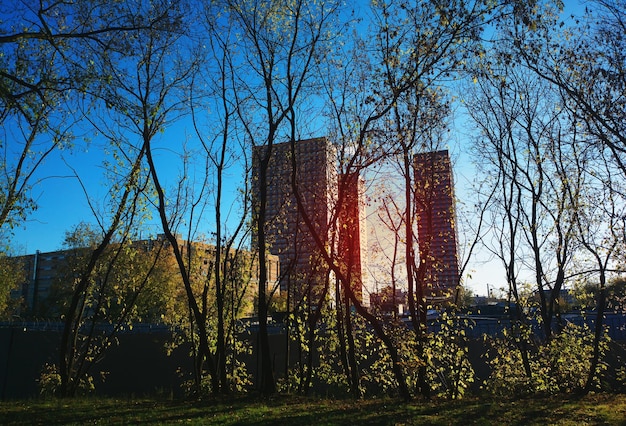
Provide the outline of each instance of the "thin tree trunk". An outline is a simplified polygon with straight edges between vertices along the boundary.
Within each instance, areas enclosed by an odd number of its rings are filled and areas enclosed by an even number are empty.
[[[593,356],[591,361],[591,365],[585,385],[584,390],[584,394],[588,393],[592,390],[597,371],[598,365],[600,361],[600,342],[602,339],[604,332],[603,319],[606,306],[606,278],[603,269],[601,273],[599,294],[598,295],[598,303],[594,331],[593,352]]]

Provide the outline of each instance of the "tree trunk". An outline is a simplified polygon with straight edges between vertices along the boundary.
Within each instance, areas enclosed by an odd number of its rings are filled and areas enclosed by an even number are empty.
[[[598,365],[600,361],[600,341],[602,340],[604,332],[603,323],[603,318],[606,305],[606,288],[605,283],[606,279],[603,271],[602,273],[598,298],[597,312],[595,320],[593,350],[593,356],[591,361],[591,365],[585,385],[584,389],[584,393],[589,393],[592,389],[597,370]]]

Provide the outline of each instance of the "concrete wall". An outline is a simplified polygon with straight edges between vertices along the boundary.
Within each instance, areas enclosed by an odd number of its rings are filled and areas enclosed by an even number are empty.
[[[167,356],[164,346],[170,335],[163,333],[139,333],[135,334],[120,334],[119,345],[110,348],[102,362],[98,363],[92,374],[96,382],[97,393],[104,395],[139,395],[160,393],[171,394],[179,394],[182,381],[189,378],[192,367],[187,348],[178,348],[171,356]],[[22,328],[0,328],[0,397],[3,399],[32,397],[38,395],[38,380],[46,364],[58,364],[59,348],[62,333],[55,331],[26,331]],[[98,371],[107,371],[106,380],[101,381]]]
[[[37,380],[45,363],[55,363],[60,340],[60,333],[45,331],[27,331],[23,328],[14,327],[10,328],[0,328],[0,395],[2,399],[30,397],[37,394]]]
[[[133,395],[138,396],[159,394],[177,397],[183,397],[182,382],[193,379],[193,363],[188,346],[177,347],[168,357],[164,346],[172,339],[170,333],[161,329],[153,332],[149,331],[126,333],[118,335],[119,344],[110,348],[102,361],[98,363],[90,373],[94,378],[97,395]],[[39,395],[38,380],[46,364],[58,364],[59,350],[61,335],[60,329],[35,330],[22,326],[0,327],[0,399],[29,398]],[[285,368],[284,354],[285,336],[281,334],[271,334],[270,339],[274,367],[278,377]],[[257,370],[256,356],[248,355],[243,360],[248,367],[248,371],[254,376]],[[253,334],[250,338],[255,350],[258,343]],[[107,372],[105,380],[101,380],[99,371]]]
[[[97,395],[120,396],[143,396],[158,394],[177,397],[183,397],[181,383],[192,378],[193,366],[188,347],[179,347],[169,357],[165,351],[165,345],[170,338],[170,334],[164,330],[119,334],[119,345],[110,348],[103,359],[91,373],[96,382],[96,391]],[[60,330],[32,330],[19,326],[13,327],[0,327],[0,399],[30,398],[39,395],[38,380],[46,364],[57,364],[61,334]],[[482,339],[470,339],[469,345],[470,361],[474,368],[477,379],[474,385],[477,389],[483,379],[489,376],[489,368],[484,358],[485,345]],[[270,334],[270,344],[276,377],[283,377],[285,369],[285,334]],[[611,355],[607,361],[614,367],[623,364],[626,354],[625,346],[614,344],[611,349]],[[243,359],[253,377],[258,370],[256,355],[248,355]],[[254,333],[250,336],[254,354],[259,344]],[[101,382],[98,371],[108,372],[105,380]],[[291,352],[293,362],[296,355],[295,346]]]

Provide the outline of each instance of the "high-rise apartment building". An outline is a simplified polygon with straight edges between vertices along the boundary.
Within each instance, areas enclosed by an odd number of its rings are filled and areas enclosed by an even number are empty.
[[[266,232],[268,252],[279,257],[281,267],[280,290],[288,295],[290,305],[294,306],[306,297],[309,304],[316,303],[321,290],[329,280],[329,270],[297,205],[292,186],[292,156],[291,143],[272,144],[267,176]],[[329,243],[328,222],[336,197],[336,183],[337,179],[335,150],[325,137],[296,141],[295,146],[296,181],[303,203],[303,210],[310,219],[316,234],[321,238],[324,244]],[[258,206],[260,191],[258,180],[260,159],[267,153],[268,146],[256,146],[253,151],[253,182],[252,186],[253,206]]]
[[[417,154],[414,158],[416,194],[415,199],[417,214],[417,227],[420,262],[425,263],[426,269],[425,282],[428,287],[425,295],[432,303],[436,303],[452,296],[459,282],[459,273],[457,251],[457,240],[454,185],[453,176],[448,151],[444,150]]]
[[[363,267],[367,258],[367,247],[366,216],[364,198],[364,180],[358,173],[340,174],[338,185],[339,214],[338,231],[339,236],[338,247],[338,256],[342,269],[348,280],[352,291],[360,303],[368,305],[369,298],[363,298]]]

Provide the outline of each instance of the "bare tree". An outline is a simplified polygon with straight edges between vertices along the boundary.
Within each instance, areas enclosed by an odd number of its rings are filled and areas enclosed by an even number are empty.
[[[623,0],[593,0],[585,6],[585,16],[572,16],[568,22],[565,16],[560,22],[554,14],[534,15],[530,17],[536,30],[517,34],[513,55],[523,59],[525,65],[539,76],[559,89],[564,99],[564,107],[569,109],[576,118],[579,124],[584,125],[587,132],[595,137],[592,143],[609,150],[619,168],[626,174],[624,159],[625,149],[624,126],[626,111],[623,93],[626,87],[624,60],[625,45],[622,35],[626,29],[626,5]]]
[[[381,123],[391,117],[393,109],[413,87],[422,83],[421,79],[427,77],[440,78],[445,72],[436,77],[437,71],[443,70],[448,60],[454,62],[448,49],[467,37],[471,38],[477,34],[483,14],[488,11],[475,5],[458,14],[459,20],[452,23],[449,19],[456,16],[452,11],[433,4],[412,8],[404,3],[394,7],[379,4],[380,18],[374,25],[375,36],[367,40],[357,40],[348,44],[363,56],[340,53],[347,61],[340,63],[344,67],[343,76],[348,77],[345,84],[337,84],[337,77],[330,73],[322,77],[324,88],[329,98],[329,109],[334,131],[332,138],[337,147],[341,169],[338,184],[338,194],[351,183],[347,177],[361,172],[397,147],[383,144],[380,136],[385,128]],[[297,139],[292,136],[292,185],[300,213],[324,258],[340,284],[347,291],[344,296],[371,325],[390,353],[392,366],[401,395],[405,398],[410,398],[396,346],[378,319],[367,310],[352,291],[350,279],[332,244],[328,244],[325,236],[316,231],[315,220],[307,213],[304,197],[305,190],[297,181]],[[430,15],[437,30],[433,34],[427,30],[423,31],[424,38],[411,39],[410,35],[415,28],[422,29],[417,23],[421,17],[427,22]],[[323,233],[337,229],[342,203],[340,198]],[[338,53],[334,52],[324,57],[330,64],[334,64]],[[368,50],[371,40],[378,40],[381,46]],[[348,359],[344,363],[344,370],[350,375],[349,363]],[[434,13],[427,13],[426,8],[433,6]],[[381,78],[371,80],[372,74]],[[358,383],[352,379],[353,388]],[[411,43],[417,39],[422,43]]]
[[[313,4],[302,1],[283,1],[268,3],[252,1],[224,1],[224,9],[234,26],[238,39],[233,41],[243,56],[240,61],[247,66],[238,70],[236,85],[239,99],[246,100],[238,105],[239,118],[245,129],[247,140],[253,148],[253,163],[256,174],[253,184],[258,190],[253,206],[253,224],[259,262],[258,314],[259,322],[259,349],[258,354],[260,367],[258,389],[265,394],[273,394],[276,388],[267,335],[268,298],[267,287],[267,198],[268,170],[274,144],[281,140],[288,141],[290,131],[285,127],[288,116],[302,101],[305,86],[310,77],[313,59],[334,7],[332,1]]]
[[[424,358],[427,306],[430,292],[427,288],[435,286],[433,279],[438,273],[434,271],[432,259],[439,250],[429,250],[424,242],[428,235],[420,235],[421,241],[419,255],[416,251],[416,220],[421,220],[420,226],[426,231],[434,218],[432,209],[433,191],[439,191],[443,188],[435,180],[442,176],[425,176],[435,170],[422,170],[424,180],[423,184],[417,184],[415,154],[437,151],[443,148],[447,119],[450,112],[450,105],[444,94],[446,80],[454,73],[460,71],[462,65],[473,50],[478,50],[476,45],[483,23],[492,9],[475,3],[452,2],[444,6],[436,2],[424,2],[413,7],[406,4],[393,5],[381,4],[375,11],[375,22],[378,28],[376,36],[376,54],[381,64],[378,74],[384,92],[392,99],[386,125],[380,127],[389,134],[391,145],[395,147],[394,157],[402,183],[401,198],[402,212],[400,220],[404,242],[404,266],[408,291],[408,301],[413,327],[417,334],[418,358]],[[426,376],[426,363],[423,363],[418,374],[418,392],[429,397],[430,389]],[[418,219],[418,211],[431,213]],[[447,239],[454,239],[455,235],[449,235]]]
[[[479,168],[486,177],[480,184],[489,189],[486,193],[490,205],[484,204],[491,220],[491,252],[502,261],[507,280],[510,308],[515,320],[512,335],[520,353],[525,373],[529,380],[536,374],[531,367],[531,348],[535,341],[527,313],[522,309],[526,303],[523,286],[528,281],[538,298],[538,308],[542,334],[548,342],[561,331],[561,294],[568,282],[570,271],[579,255],[579,223],[584,192],[578,167],[573,159],[580,158],[579,153],[584,142],[577,130],[576,121],[568,111],[562,109],[563,99],[556,87],[513,60],[516,42],[530,30],[520,17],[513,14],[500,23],[500,40],[494,43],[489,62],[476,68],[477,72],[468,102],[468,112],[481,132],[477,139],[476,152],[480,154]],[[551,16],[547,8],[544,16]]]
[[[517,317],[521,317],[519,283],[524,278],[530,279],[537,294],[543,334],[549,340],[560,331],[561,291],[577,276],[598,276],[600,283],[599,312],[604,310],[603,289],[614,258],[614,244],[621,228],[616,200],[622,198],[621,190],[615,190],[615,175],[624,172],[623,153],[623,59],[624,45],[621,37],[624,27],[623,2],[601,1],[586,3],[585,16],[563,15],[561,2],[543,1],[531,8],[514,7],[511,13],[495,24],[500,38],[484,68],[486,74],[477,75],[476,83],[485,96],[479,96],[484,104],[472,104],[471,113],[476,117],[485,139],[496,143],[481,145],[482,151],[498,157],[495,176],[501,187],[495,203],[504,215],[498,252],[504,255],[510,294],[517,303]],[[585,387],[588,391],[596,376],[603,330],[601,314],[596,319],[592,364],[588,373]],[[526,374],[531,377],[528,355],[523,355]],[[589,263],[584,261],[588,255],[594,260]],[[523,278],[524,272],[533,274]]]
[[[239,67],[234,63],[236,56],[230,45],[233,35],[233,28],[228,20],[222,21],[219,17],[225,5],[219,4],[206,5],[203,23],[207,30],[210,59],[204,64],[202,78],[206,86],[206,94],[199,90],[199,83],[192,97],[192,116],[195,130],[206,161],[204,169],[205,179],[204,183],[212,197],[211,207],[213,214],[215,249],[211,274],[208,280],[214,287],[216,342],[215,359],[220,388],[218,392],[226,393],[230,391],[228,363],[231,367],[230,374],[232,379],[236,350],[236,329],[235,324],[241,305],[249,290],[250,279],[246,280],[241,274],[242,265],[254,270],[257,256],[243,253],[243,246],[249,231],[249,173],[250,163],[237,121],[237,109],[241,102],[236,91],[235,81]],[[235,192],[233,181],[229,176],[231,168],[241,175]],[[206,115],[201,112],[207,109],[212,112]],[[232,356],[229,361],[229,352]]]
[[[70,80],[93,98],[103,100],[106,107],[115,110],[129,122],[118,121],[122,128],[127,128],[128,122],[137,123],[134,115],[141,111],[151,124],[154,110],[133,109],[132,101],[125,97],[130,92],[120,71],[125,63],[120,58],[138,53],[129,41],[136,40],[138,35],[146,33],[153,36],[160,35],[173,22],[163,18],[168,16],[168,10],[144,5],[140,3],[119,3],[109,9],[103,5],[87,10],[76,5],[73,25],[77,26],[75,33],[63,33],[58,36],[50,33],[50,28],[43,25],[46,30],[35,35],[49,41],[79,40],[81,49],[94,53],[94,60],[90,62],[90,75],[99,77],[79,84]],[[128,238],[137,217],[141,217],[144,194],[148,182],[143,171],[143,165],[150,148],[143,144],[138,147],[124,144],[125,135],[105,131],[108,123],[91,120],[92,124],[113,142],[114,149],[118,149],[118,166],[123,166],[125,170],[118,175],[112,169],[111,204],[111,216],[107,218],[95,212],[102,231],[102,238],[90,254],[88,260],[77,281],[65,318],[60,353],[61,395],[72,396],[77,390],[87,355],[76,352],[86,306],[86,295],[92,285],[94,269],[117,234],[123,235],[123,240]],[[92,15],[107,17],[107,21],[126,22],[120,26],[91,29],[84,26],[92,22],[86,19]],[[61,11],[54,8],[40,10],[39,17],[43,19],[48,14],[62,16]],[[155,20],[144,20],[143,16],[149,16]],[[135,99],[141,99],[144,94],[140,92]],[[62,8],[69,5],[57,4]],[[120,20],[120,13],[125,19]],[[146,129],[149,134],[149,124]]]
[[[104,77],[95,73],[90,61],[85,61],[81,54],[84,44],[98,45],[101,54],[106,54],[119,39],[123,39],[132,31],[149,28],[164,18],[163,14],[149,19],[131,19],[126,1],[114,4],[98,1],[83,2],[75,1],[46,3],[11,1],[3,2],[0,10],[3,17],[0,41],[0,121],[3,125],[2,146],[3,154],[0,163],[0,230],[5,231],[23,221],[36,204],[29,194],[29,189],[41,178],[35,173],[47,157],[59,147],[69,146],[76,117],[72,117],[73,102],[96,80]]]
[[[598,157],[593,150],[586,149],[585,143],[572,150],[568,159],[563,161],[567,167],[563,167],[560,173],[564,188],[572,205],[576,205],[578,213],[576,217],[577,237],[582,247],[591,256],[587,262],[580,262],[569,275],[578,275],[587,280],[591,277],[597,277],[597,296],[594,319],[592,359],[583,392],[590,392],[596,387],[600,362],[602,361],[602,344],[605,339],[604,316],[607,304],[607,281],[612,273],[621,272],[617,267],[619,263],[617,248],[624,242],[624,211],[620,178],[614,176],[620,174],[620,169],[616,167],[612,158]]]
[[[102,134],[110,138],[114,147],[121,147],[121,160],[136,159],[132,168],[137,174],[147,169],[149,190],[143,193],[155,205],[166,240],[173,253],[188,298],[190,314],[198,330],[199,350],[195,362],[196,382],[198,386],[205,364],[208,366],[214,392],[218,392],[219,384],[207,331],[209,310],[207,304],[198,303],[194,295],[192,274],[193,248],[189,237],[186,242],[178,239],[177,228],[188,208],[192,210],[199,204],[184,181],[188,176],[182,176],[173,195],[166,196],[166,176],[160,170],[161,163],[158,154],[161,140],[160,136],[168,123],[173,122],[186,112],[181,105],[189,99],[189,90],[198,60],[192,39],[186,33],[183,24],[187,3],[171,4],[167,2],[145,2],[125,3],[125,13],[137,19],[160,17],[153,25],[135,30],[127,37],[117,40],[113,50],[103,55],[97,43],[86,45],[94,55],[94,67],[103,78],[94,93],[109,111],[109,119],[98,119],[94,116],[89,116],[90,122]],[[126,190],[131,190],[134,186],[131,182],[122,186]]]

